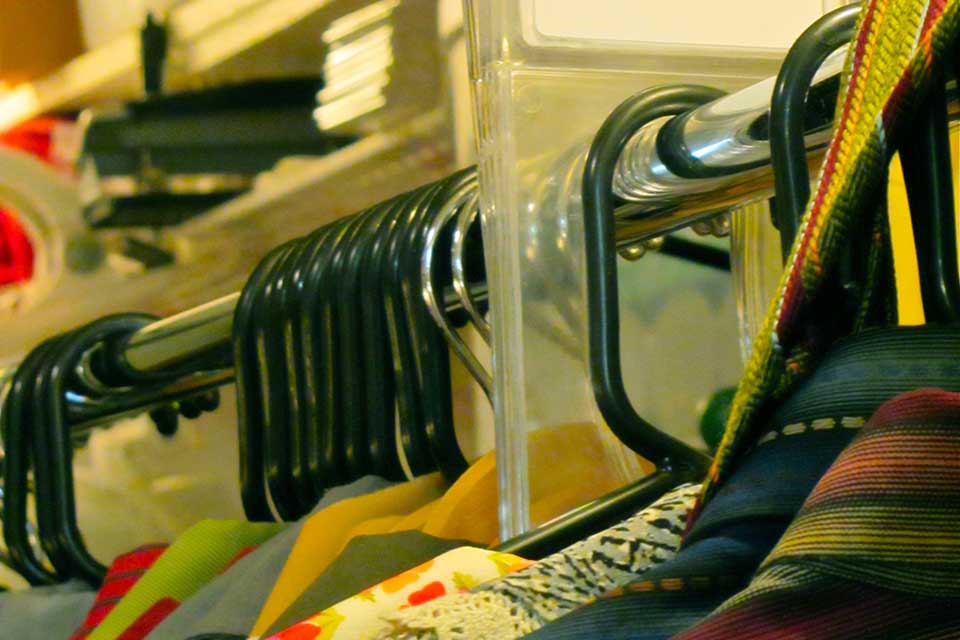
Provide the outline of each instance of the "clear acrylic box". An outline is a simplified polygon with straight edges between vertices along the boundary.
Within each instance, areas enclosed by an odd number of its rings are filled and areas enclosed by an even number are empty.
[[[604,458],[595,462],[613,469],[625,484],[649,471],[649,466],[623,447],[604,425],[592,394],[588,370],[584,250],[579,188],[583,157],[596,130],[615,105],[637,91],[660,84],[700,83],[731,91],[775,74],[789,44],[828,7],[820,0],[731,1],[683,0],[653,6],[630,0],[465,0],[470,35],[484,230],[494,334],[495,409],[502,538],[513,536],[542,523],[530,521],[530,502],[551,489],[540,486],[527,465],[530,432],[586,424],[603,443]],[[654,254],[635,262],[619,262],[624,377],[633,404],[652,424],[697,445],[698,406],[716,389],[735,383],[741,367],[739,325],[737,303],[730,275]]]

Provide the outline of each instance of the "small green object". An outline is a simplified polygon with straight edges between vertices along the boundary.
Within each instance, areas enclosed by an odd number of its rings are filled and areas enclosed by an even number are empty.
[[[722,438],[734,396],[736,392],[736,387],[730,387],[716,391],[710,398],[700,420],[700,432],[703,439],[711,453],[716,451]]]

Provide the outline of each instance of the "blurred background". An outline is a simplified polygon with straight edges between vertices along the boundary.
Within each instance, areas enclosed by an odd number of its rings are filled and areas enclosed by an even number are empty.
[[[461,0],[36,0],[0,3],[0,365],[16,361],[42,339],[115,311],[141,311],[164,317],[241,289],[251,270],[270,248],[336,219],[471,163],[474,148]],[[200,513],[213,518],[243,517],[237,481],[236,418],[231,388],[224,388],[220,411],[183,423],[174,437],[161,436],[146,416],[94,433],[75,461],[81,522],[94,555],[107,559],[142,541],[175,539]],[[472,400],[478,391],[464,384],[457,398],[458,411],[490,411]],[[475,452],[492,448],[492,418],[483,415],[490,428],[477,430]]]
[[[253,268],[270,249],[329,222],[475,163],[474,116],[461,0],[37,0],[0,3],[0,367],[17,361],[42,340],[109,313],[135,311],[166,317],[241,289]],[[162,436],[146,415],[95,432],[73,460],[81,525],[93,555],[106,560],[140,543],[175,539],[201,515],[212,518],[243,518],[237,478],[237,420],[232,386],[222,388],[221,410],[182,423],[175,435]],[[698,420],[712,391],[735,382],[740,366],[736,303],[729,275],[706,273],[682,261],[652,255],[640,262],[619,265],[624,308],[635,328],[624,337],[626,377],[634,403],[657,424],[679,424],[685,440],[699,442]],[[488,400],[455,358],[451,358],[455,417],[460,445],[470,461],[494,448],[493,416]],[[565,381],[548,367],[530,372],[535,379],[552,381],[530,390],[534,402],[550,408],[542,423],[563,424],[575,417],[580,388],[569,394],[563,384],[582,385],[582,378]],[[670,383],[669,391],[648,384],[652,362]],[[472,348],[490,356],[476,333],[466,336]]]

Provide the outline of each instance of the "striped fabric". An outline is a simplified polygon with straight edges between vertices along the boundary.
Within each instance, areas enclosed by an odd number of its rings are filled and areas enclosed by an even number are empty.
[[[793,246],[786,269],[763,326],[754,343],[753,352],[733,402],[725,433],[705,484],[701,504],[712,496],[717,487],[726,477],[736,456],[757,437],[758,424],[773,401],[783,398],[815,365],[818,358],[837,337],[855,330],[856,317],[843,317],[836,299],[830,295],[840,258],[854,229],[870,228],[870,216],[875,215],[886,186],[886,171],[900,123],[909,118],[910,111],[929,86],[948,54],[952,52],[960,14],[960,0],[868,0],[863,3],[856,39],[847,60],[836,118],[836,131],[827,152],[814,191]]]
[[[883,405],[822,478],[791,525],[746,589],[729,600],[703,623],[677,636],[677,640],[716,640],[735,637],[740,640],[894,638],[901,640],[942,640],[960,637],[960,394],[936,390],[922,390],[903,395]]]
[[[83,623],[71,636],[71,640],[83,640],[88,637],[113,609],[122,598],[139,580],[162,554],[167,548],[166,543],[142,546],[130,552],[117,557],[110,566],[98,591],[92,607]]]
[[[163,598],[152,605],[149,609],[139,616],[135,622],[128,627],[118,636],[116,640],[142,640],[148,636],[154,629],[179,607],[180,603],[172,598]]]

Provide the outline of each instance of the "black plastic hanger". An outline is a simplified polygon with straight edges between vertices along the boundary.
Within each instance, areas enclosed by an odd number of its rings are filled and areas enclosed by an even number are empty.
[[[299,254],[304,243],[301,238],[289,244],[273,265],[256,299],[254,313],[254,332],[260,382],[260,393],[263,398],[264,456],[267,488],[282,520],[289,521],[298,519],[309,506],[309,499],[299,494],[293,475],[292,428],[288,393],[290,386],[287,375],[285,348],[281,315],[283,293],[290,273],[289,267]]]
[[[641,127],[654,119],[685,112],[718,98],[723,93],[711,88],[691,84],[650,89],[635,95],[615,109],[597,132],[586,160],[583,177],[583,199],[588,293],[589,345],[591,379],[598,406],[608,425],[623,443],[662,469],[669,469],[680,478],[699,479],[708,467],[709,459],[705,455],[655,427],[639,416],[631,404],[623,383],[620,355],[619,305],[617,287],[613,178],[619,156],[632,135]]]
[[[67,333],[36,362],[29,391],[27,395],[30,414],[30,426],[29,430],[32,448],[33,472],[37,522],[37,534],[45,555],[61,581],[69,580],[76,572],[73,562],[60,537],[61,522],[55,507],[57,499],[54,488],[55,463],[53,459],[55,449],[51,441],[55,437],[50,426],[52,421],[63,418],[63,412],[53,405],[58,403],[51,386],[51,376],[59,358],[60,346],[70,339]]]
[[[433,221],[464,186],[475,179],[476,171],[472,166],[440,181],[439,187],[425,203],[421,214],[410,228],[403,257],[404,265],[402,272],[404,279],[405,307],[413,341],[416,366],[422,389],[431,395],[425,395],[426,405],[425,413],[428,441],[438,467],[450,483],[454,482],[469,466],[457,441],[453,417],[451,377],[448,346],[445,337],[431,316],[423,298],[424,287],[422,261],[428,232]],[[441,291],[453,282],[449,262],[444,262],[440,269],[435,271],[435,287]],[[449,254],[453,226],[448,224],[443,230],[439,244],[441,253]]]
[[[286,272],[284,285],[280,289],[280,299],[277,307],[271,308],[272,320],[275,330],[279,331],[283,354],[283,362],[285,367],[290,456],[290,476],[295,487],[299,503],[308,512],[322,495],[322,490],[315,484],[310,465],[311,458],[310,449],[316,446],[316,431],[307,423],[304,402],[304,358],[300,319],[303,288],[304,257],[308,255],[316,235],[324,233],[324,227],[301,239],[298,250],[285,267]]]
[[[409,192],[396,197],[385,203],[386,211],[357,256],[354,285],[358,304],[358,323],[363,329],[360,336],[360,357],[363,363],[364,386],[366,390],[365,405],[371,456],[383,470],[383,477],[399,481],[405,477],[402,459],[406,459],[398,433],[399,422],[396,407],[397,400],[389,338],[384,315],[384,305],[379,270],[380,257],[388,237],[410,196]]]
[[[233,329],[233,346],[237,399],[241,497],[247,519],[256,522],[275,521],[274,510],[271,506],[265,483],[263,412],[264,399],[260,395],[260,384],[254,332],[254,313],[259,293],[274,264],[283,254],[290,242],[273,249],[256,267],[244,287],[234,312]]]
[[[3,515],[2,522],[4,539],[13,567],[33,586],[53,584],[59,580],[57,574],[46,568],[35,553],[30,541],[28,526],[27,505],[30,486],[28,476],[31,465],[32,451],[27,414],[31,410],[29,398],[38,365],[45,355],[54,348],[59,338],[53,338],[42,343],[30,352],[17,368],[1,412],[5,458],[3,468],[4,490]]]
[[[623,383],[620,356],[619,304],[617,282],[614,196],[612,186],[616,164],[625,146],[637,130],[654,119],[685,113],[724,94],[714,89],[693,84],[652,88],[636,94],[619,105],[608,117],[595,135],[584,165],[582,188],[587,274],[590,373],[597,404],[609,427],[623,443],[657,465],[654,473],[554,520],[544,526],[502,543],[497,549],[538,559],[621,519],[642,506],[649,504],[679,483],[700,480],[709,466],[709,457],[658,429],[639,416],[631,404]]]
[[[441,202],[451,186],[472,173],[468,168],[425,188],[425,194],[405,221],[391,255],[391,261],[395,268],[393,276],[399,295],[395,309],[403,316],[394,318],[395,324],[403,325],[408,334],[409,343],[407,351],[401,350],[401,355],[408,358],[402,365],[413,374],[406,384],[415,384],[422,399],[423,421],[427,443],[432,458],[449,482],[456,480],[467,467],[453,428],[453,412],[451,402],[449,353],[442,335],[428,314],[422,299],[423,291],[420,279],[420,260],[422,256],[425,232],[429,222],[442,206]]]
[[[332,368],[336,346],[330,330],[331,318],[324,316],[323,289],[330,265],[333,248],[348,226],[353,223],[355,216],[338,220],[331,224],[327,232],[318,238],[312,249],[308,266],[304,274],[304,282],[301,303],[301,330],[305,356],[304,381],[307,394],[304,400],[309,422],[317,432],[319,479],[328,483],[327,488],[350,480],[345,459],[338,399],[332,392],[334,372]]]
[[[58,573],[70,570],[71,575],[82,579],[93,585],[100,583],[106,570],[87,550],[79,529],[75,500],[72,460],[73,456],[73,440],[66,407],[70,382],[77,365],[88,351],[105,340],[121,336],[129,336],[156,319],[140,314],[124,314],[104,317],[65,336],[45,358],[48,368],[47,379],[36,378],[38,391],[46,397],[46,412],[43,416],[44,424],[37,426],[34,442],[37,446],[37,461],[51,462],[48,469],[37,466],[38,499],[42,495],[43,509],[53,509],[54,537],[49,529],[41,526],[40,533],[45,549],[50,549],[51,559],[64,564],[62,568],[58,566]],[[162,374],[157,374],[158,384],[167,378]],[[47,436],[46,441],[39,437],[40,433]]]
[[[424,196],[425,190],[421,188],[409,192],[394,199],[393,210],[378,230],[364,261],[361,278],[363,294],[361,302],[364,327],[364,352],[365,368],[372,383],[385,391],[375,401],[374,411],[390,417],[396,428],[398,453],[401,452],[411,475],[415,477],[429,472],[436,468],[427,446],[419,397],[405,375],[400,355],[400,344],[407,344],[409,339],[402,314],[398,316],[393,313],[395,299],[392,279],[395,274],[390,265],[390,250],[409,212]]]
[[[349,339],[349,334],[345,335],[337,295],[343,275],[343,265],[348,248],[363,227],[369,216],[370,209],[357,216],[341,229],[334,240],[326,269],[318,291],[319,308],[325,344],[323,366],[325,370],[326,391],[323,396],[335,402],[337,421],[335,430],[340,434],[344,467],[350,480],[361,477],[370,469],[370,461],[366,446],[366,433],[362,406],[355,399],[362,396],[362,389],[348,389],[343,374],[345,368],[355,366],[353,362],[344,362],[341,349],[344,340]]]
[[[421,261],[426,230],[442,205],[453,176],[439,181],[408,223],[401,238],[399,275],[403,297],[403,309],[410,334],[413,370],[424,404],[424,425],[432,457],[448,482],[454,482],[468,466],[457,442],[453,426],[449,362],[449,354],[446,343],[425,307],[421,277]]]
[[[361,442],[366,473],[379,473],[381,469],[395,476],[400,466],[394,439],[386,431],[384,425],[371,425],[367,407],[370,393],[365,384],[364,362],[362,356],[362,333],[368,329],[359,324],[361,302],[356,287],[361,257],[365,247],[372,243],[375,232],[389,208],[390,201],[376,205],[369,210],[363,221],[341,247],[333,265],[340,269],[334,277],[336,288],[334,293],[339,325],[338,342],[343,388],[341,399],[344,405],[345,427],[355,432],[357,442]]]
[[[432,390],[423,391],[416,366],[412,334],[405,308],[403,276],[402,278],[404,241],[424,202],[437,187],[434,183],[416,190],[392,228],[381,262],[381,281],[386,321],[390,343],[401,428],[401,441],[410,467],[432,471],[438,467],[432,452],[426,420],[426,405],[433,400]]]
[[[305,279],[312,260],[316,259],[318,250],[334,225],[326,225],[311,233],[304,241],[304,245],[295,263],[291,266],[290,285],[282,314],[287,370],[290,381],[288,392],[291,411],[291,428],[297,430],[297,437],[293,441],[292,461],[294,466],[293,474],[295,481],[307,485],[301,490],[311,497],[313,505],[338,479],[326,476],[321,464],[321,447],[320,442],[322,427],[317,421],[316,400],[315,391],[309,387],[313,376],[307,372],[311,362],[308,355],[312,346],[309,335],[305,335],[304,311]]]
[[[349,391],[344,401],[356,404],[366,442],[366,450],[370,463],[369,473],[374,473],[386,478],[401,479],[403,475],[396,444],[395,425],[392,417],[383,415],[381,409],[385,399],[380,397],[384,392],[381,379],[372,378],[366,368],[366,362],[363,356],[363,335],[370,329],[362,323],[362,299],[365,294],[361,284],[365,257],[374,245],[378,230],[382,227],[395,206],[392,199],[373,207],[352,242],[347,246],[337,291],[341,328],[340,353],[343,366],[344,387]]]

